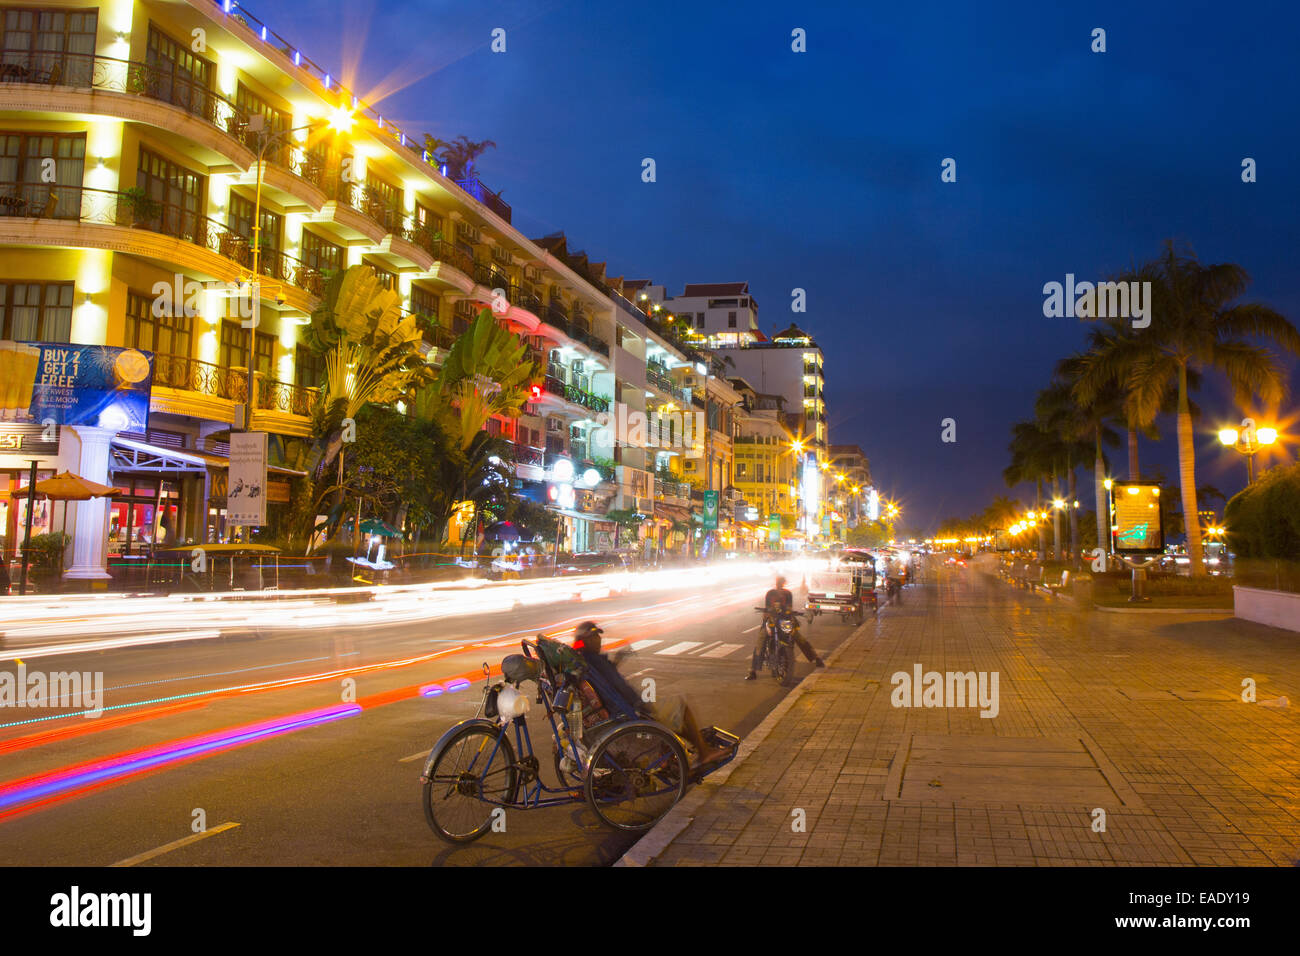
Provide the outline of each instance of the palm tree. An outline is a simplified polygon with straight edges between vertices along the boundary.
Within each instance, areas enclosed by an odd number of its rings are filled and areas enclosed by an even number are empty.
[[[1124,383],[1131,408],[1151,413],[1175,401],[1181,495],[1192,574],[1204,573],[1203,554],[1196,499],[1192,392],[1200,371],[1211,368],[1223,371],[1238,403],[1248,407],[1255,397],[1270,405],[1280,402],[1287,390],[1287,374],[1276,351],[1250,340],[1261,340],[1300,355],[1300,331],[1283,315],[1260,303],[1229,304],[1242,297],[1250,281],[1245,269],[1235,264],[1202,265],[1190,248],[1182,252],[1168,239],[1162,257],[1138,270],[1139,281],[1151,281],[1150,325],[1123,337],[1098,365],[1097,376]]]
[[[1007,449],[1011,452],[1011,463],[1003,472],[1004,479],[1009,488],[1024,482],[1033,482],[1036,488],[1035,511],[1041,512],[1043,478],[1051,475],[1053,466],[1052,440],[1038,422],[1019,422],[1012,426],[1013,438]],[[1044,559],[1046,551],[1045,524],[1038,523],[1039,546],[1038,551],[1040,560]]]
[[[1056,369],[1057,377],[1049,388],[1040,394],[1035,410],[1059,431],[1068,444],[1070,484],[1069,497],[1071,521],[1071,552],[1077,556],[1079,551],[1078,528],[1078,513],[1072,504],[1075,498],[1075,461],[1082,465],[1091,454],[1094,467],[1094,489],[1099,544],[1107,540],[1104,445],[1118,446],[1119,437],[1107,422],[1122,417],[1122,399],[1113,393],[1098,394],[1086,403],[1078,398],[1078,380],[1085,368],[1086,355],[1076,354],[1059,362]]]

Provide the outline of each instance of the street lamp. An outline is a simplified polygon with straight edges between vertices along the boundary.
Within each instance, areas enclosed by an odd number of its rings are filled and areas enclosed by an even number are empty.
[[[248,130],[258,134],[257,171],[254,214],[252,224],[252,267],[246,279],[250,285],[250,295],[260,300],[261,291],[260,274],[260,206],[264,175],[265,158],[271,146],[296,132],[310,131],[326,126],[339,133],[349,132],[355,122],[351,111],[340,106],[333,109],[329,119],[319,120],[296,127],[267,132],[263,114],[256,113],[249,117]],[[249,326],[247,361],[247,381],[244,420],[244,430],[250,432],[254,405],[254,373],[256,346],[255,332],[257,324],[255,317]]]
[[[1226,427],[1218,431],[1218,437],[1222,445],[1234,448],[1246,457],[1248,472],[1248,484],[1253,484],[1254,476],[1253,459],[1261,447],[1272,445],[1277,442],[1278,434],[1274,427],[1257,428],[1253,419],[1244,418],[1240,432],[1236,428]]]

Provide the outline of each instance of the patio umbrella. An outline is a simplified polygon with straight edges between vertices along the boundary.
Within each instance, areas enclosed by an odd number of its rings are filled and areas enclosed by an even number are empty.
[[[381,519],[372,519],[363,520],[360,526],[361,532],[366,535],[377,535],[387,537],[400,537],[401,533],[389,525]]]
[[[51,478],[36,483],[34,490],[36,494],[44,495],[50,501],[64,501],[62,528],[66,529],[67,502],[72,500],[79,501],[87,501],[93,498],[111,496],[117,491],[114,487],[100,484],[68,471],[64,471]]]
[[[51,478],[38,482],[35,487],[35,493],[45,495],[48,499],[66,501],[70,500],[83,501],[113,495],[116,489],[111,486],[103,485],[70,472],[64,471]]]

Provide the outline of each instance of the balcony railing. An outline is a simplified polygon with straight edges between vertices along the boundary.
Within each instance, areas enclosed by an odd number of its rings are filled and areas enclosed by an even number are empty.
[[[655,498],[662,500],[668,498],[689,499],[691,495],[691,489],[688,483],[661,479],[656,477],[655,482]]]
[[[259,375],[256,379],[257,387],[256,409],[277,411],[303,417],[310,417],[320,396],[319,389],[306,387],[263,378]]]
[[[544,379],[544,387],[547,392],[597,412],[608,412],[610,399],[591,394],[575,385],[567,385],[561,380],[553,375],[547,374]]]
[[[247,399],[247,373],[245,369],[232,369],[186,357],[156,353],[154,363],[153,385],[197,393],[207,396],[225,399],[237,403],[244,403]]]
[[[8,49],[0,51],[0,83],[17,83],[90,89],[137,95],[179,107],[222,131],[243,141],[243,132],[247,124],[247,115],[228,100],[186,76],[142,62],[122,60],[90,54]]]
[[[482,203],[508,223],[511,222],[512,211],[510,205],[502,200],[499,194],[494,192],[475,177],[456,180],[456,184],[474,198]]]
[[[252,251],[249,239],[217,221],[182,207],[112,191],[43,184],[0,182],[0,217],[76,220],[83,223],[132,227],[193,243],[246,268],[252,267]],[[263,248],[258,267],[260,274],[316,295],[321,294],[324,279],[321,272],[305,265],[298,259],[278,250]]]

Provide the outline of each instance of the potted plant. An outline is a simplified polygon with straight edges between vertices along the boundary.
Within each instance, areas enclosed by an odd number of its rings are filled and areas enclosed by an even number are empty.
[[[131,215],[131,226],[136,227],[159,218],[162,212],[162,204],[148,195],[145,189],[139,186],[135,186],[123,191],[121,197]]]

